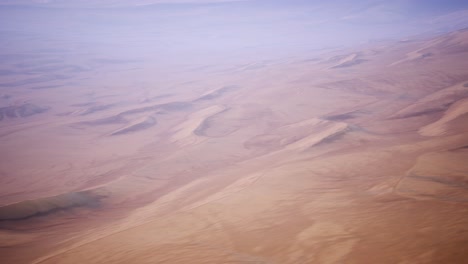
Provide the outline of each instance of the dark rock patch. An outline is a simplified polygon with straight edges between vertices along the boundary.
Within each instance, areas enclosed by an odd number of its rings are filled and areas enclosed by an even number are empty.
[[[78,207],[95,207],[99,206],[101,200],[104,196],[88,191],[83,191],[81,192],[75,192],[63,194],[51,197],[41,198],[33,200],[28,200],[0,207],[0,221],[19,220],[23,220],[35,217],[47,215],[60,211],[67,210]]]

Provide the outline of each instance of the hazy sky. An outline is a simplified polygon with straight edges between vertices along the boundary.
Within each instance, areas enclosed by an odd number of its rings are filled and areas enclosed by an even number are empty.
[[[391,7],[398,7],[403,8],[414,7],[422,9],[431,9],[462,8],[468,5],[466,0],[394,0],[390,1],[386,0],[356,0],[352,1],[336,0],[330,0],[326,1],[318,0],[0,0],[0,5],[18,5],[41,6],[62,6],[85,7],[108,7],[119,6],[123,7],[152,5],[159,4],[211,4],[222,3],[243,2],[247,4],[254,3],[275,4],[282,3],[286,5],[296,5],[298,4],[319,6],[331,3],[337,3],[346,6],[353,6],[359,9],[377,5]]]
[[[385,39],[395,39],[427,33],[440,33],[468,26],[468,0],[397,0],[391,1],[369,0],[339,0],[317,1],[294,0],[282,1],[253,0],[237,1],[209,0],[96,0],[0,0],[0,40],[3,46],[22,51],[51,47],[83,51],[104,52],[117,56],[132,57],[164,56],[179,59],[191,55],[204,56],[208,54],[221,57],[240,53],[257,55],[290,54],[307,50],[354,45]]]

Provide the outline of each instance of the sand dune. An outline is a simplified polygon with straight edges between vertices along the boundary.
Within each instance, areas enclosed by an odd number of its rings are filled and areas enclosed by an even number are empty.
[[[233,133],[242,128],[250,126],[251,122],[260,121],[266,116],[271,114],[267,109],[263,109],[258,105],[252,104],[250,105],[241,105],[229,108],[219,112],[203,120],[194,132],[197,135],[209,137],[223,137],[228,136]]]
[[[154,117],[148,116],[150,117],[143,117],[135,120],[129,124],[111,133],[111,135],[121,135],[135,132],[147,129],[153,126],[157,123],[156,119]]]
[[[468,49],[468,30],[461,30],[459,31],[442,36],[423,43],[422,47],[414,51],[407,53],[405,58],[401,60],[391,63],[390,66],[395,66],[405,62],[420,61],[431,59],[435,56],[439,56],[443,55],[452,54],[465,53]]]
[[[459,133],[468,132],[468,124],[466,123],[468,110],[468,99],[462,99],[451,105],[440,119],[435,122],[425,126],[420,129],[419,133],[424,136],[440,136],[446,134],[455,134]],[[459,131],[450,131],[450,127],[452,123],[459,123],[463,126],[459,126]]]
[[[212,91],[210,91],[206,93],[197,99],[196,98],[195,102],[211,100],[218,98],[222,96],[226,93],[228,93],[237,89],[238,89],[238,86],[234,85],[229,85],[231,86],[225,86],[216,90]]]
[[[328,121],[315,118],[285,126],[269,132],[268,134],[259,135],[247,140],[244,144],[245,147],[249,149],[262,150],[266,150],[270,151],[282,149],[301,151],[301,150],[305,150],[315,145],[338,136],[344,133],[349,129],[346,123]]]
[[[337,60],[338,58],[338,62],[334,65],[329,68],[331,69],[336,69],[349,67],[360,64],[361,63],[366,61],[367,60],[363,59],[361,55],[357,53],[353,53],[346,56],[341,56],[334,58],[330,59],[333,60]]]
[[[170,139],[174,142],[178,142],[181,144],[188,144],[188,142],[195,142],[199,140],[196,136],[201,134],[196,132],[199,128],[205,121],[208,118],[226,109],[220,105],[213,105],[213,106],[203,109],[194,113],[189,116],[187,120],[179,125],[175,128],[175,132]]]
[[[420,115],[425,115],[440,112],[445,110],[451,105],[461,98],[468,97],[468,87],[466,87],[465,83],[459,83],[457,85],[445,88],[438,91],[430,94],[422,98],[413,104],[409,106],[402,109],[390,117],[393,118],[405,118],[412,117]]]
[[[468,170],[468,166],[466,162],[468,158],[468,151],[465,149],[454,150],[454,151],[430,153],[420,156],[416,164],[399,183],[396,187],[396,191],[402,195],[416,197],[422,199],[436,199],[444,201],[457,202],[468,202],[468,195],[467,191],[468,185],[468,178],[466,174]]]
[[[320,143],[325,142],[328,140],[331,140],[344,133],[347,131],[348,127],[345,123],[326,123],[324,124],[320,124],[317,126],[317,130],[313,131],[310,135],[293,143],[286,145],[286,149],[304,150],[309,148]]]

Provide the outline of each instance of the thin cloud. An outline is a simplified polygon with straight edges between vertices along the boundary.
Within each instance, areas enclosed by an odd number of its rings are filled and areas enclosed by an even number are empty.
[[[221,3],[236,2],[251,1],[249,0],[132,0],[73,0],[0,0],[0,5],[6,5],[10,6],[14,5],[25,6],[35,6],[58,7],[109,7],[140,6],[162,4],[198,4]]]

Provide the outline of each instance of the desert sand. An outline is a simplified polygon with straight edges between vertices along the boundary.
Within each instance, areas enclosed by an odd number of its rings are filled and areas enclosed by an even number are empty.
[[[191,65],[174,68],[152,63],[136,69],[130,61],[94,60],[98,73],[86,70],[86,54],[73,65],[31,57],[28,63],[63,71],[47,75],[4,75],[1,80],[0,147],[2,154],[0,161],[0,254],[2,263],[66,264],[71,263],[375,263],[387,264],[434,263],[467,263],[468,252],[468,30],[462,30],[436,36],[400,41],[389,41],[346,49],[317,51],[303,56],[263,62],[251,61],[228,65],[216,64],[195,68]],[[6,72],[13,66],[5,62],[2,70]]]

